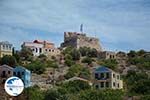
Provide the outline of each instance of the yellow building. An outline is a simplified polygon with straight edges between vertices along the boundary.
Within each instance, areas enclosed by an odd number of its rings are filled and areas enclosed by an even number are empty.
[[[12,45],[13,44],[11,44],[7,41],[4,41],[0,42],[0,58],[4,56],[5,55],[12,55],[12,47],[13,49]]]

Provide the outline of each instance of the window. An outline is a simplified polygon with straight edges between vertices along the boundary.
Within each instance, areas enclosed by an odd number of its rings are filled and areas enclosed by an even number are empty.
[[[116,58],[114,56],[113,54],[113,58]]]
[[[38,52],[38,49],[36,47],[36,52]]]
[[[101,82],[101,88],[105,87],[104,86],[104,82]]]
[[[42,51],[42,48],[39,48],[39,53],[43,52]]]
[[[4,84],[6,80],[4,79],[2,82],[2,84]]]
[[[110,59],[112,59],[112,55],[110,55]]]
[[[49,52],[51,52],[51,49],[49,49]]]
[[[21,77],[21,75],[19,71],[17,74],[18,77]]]
[[[47,51],[47,49],[44,50]]]
[[[3,45],[3,49],[5,49],[5,45]]]
[[[99,74],[102,75],[99,77],[104,78],[104,73]]]
[[[8,50],[8,45],[6,45],[6,49]]]
[[[1,72],[3,73],[2,76],[5,77],[6,76],[6,72],[5,71]]]
[[[16,76],[16,72],[13,72],[14,76]]]
[[[109,73],[106,73],[106,78],[109,78]]]
[[[114,81],[113,84],[114,88],[116,85]]]
[[[22,72],[22,75],[24,75],[24,72]]]
[[[117,75],[117,79],[119,79],[119,75]]]
[[[10,71],[8,71],[8,74],[10,74]]]
[[[118,89],[119,87],[119,82],[118,84]]]
[[[109,82],[106,82],[106,87],[109,87]]]
[[[115,74],[113,74],[113,78],[115,78]]]
[[[99,85],[95,85],[95,88],[98,89],[99,87]]]
[[[98,79],[98,73],[95,73],[95,79]]]
[[[9,46],[9,50],[11,50],[11,46]]]

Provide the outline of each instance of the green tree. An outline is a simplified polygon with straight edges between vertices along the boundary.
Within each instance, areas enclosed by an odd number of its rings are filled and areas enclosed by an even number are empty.
[[[78,64],[74,64],[76,65],[72,65],[69,69],[66,75],[65,76],[66,79],[68,79],[74,76],[78,76],[79,75],[82,68],[82,66]]]
[[[125,78],[125,80],[127,87],[129,95],[135,95],[136,94],[137,95],[142,94],[146,95],[150,93],[150,85],[149,87],[150,81],[148,76],[145,72],[141,72],[129,71]]]
[[[146,51],[142,49],[138,51],[137,54],[139,56],[141,56],[145,54],[146,52]]]
[[[106,60],[102,60],[98,61],[98,64],[101,65],[108,67],[112,69],[116,69],[118,62],[117,63],[116,59],[108,59]]]
[[[79,96],[79,99],[77,100],[123,100],[124,92],[121,90],[102,90],[88,89],[90,90],[82,91],[81,92]]]
[[[70,54],[66,54],[65,57],[65,64],[70,67],[71,66],[75,64],[75,61],[73,61],[72,56]]]
[[[32,61],[33,57],[33,54],[31,49],[26,47],[22,47],[21,51],[20,52],[20,56],[22,60]]]
[[[60,100],[61,96],[59,92],[56,90],[50,89],[46,91],[45,94],[44,100]]]
[[[127,55],[132,58],[132,57],[136,57],[137,55],[136,51],[132,50],[127,54]]]
[[[72,60],[72,56],[70,54],[66,54],[65,56],[65,60],[66,59]]]
[[[54,68],[58,68],[59,66],[56,61],[49,60],[44,63],[46,63],[46,67]]]
[[[83,78],[88,79],[90,80],[91,78],[91,74],[89,69],[84,67],[84,69],[83,67],[79,74],[79,76]]]
[[[2,65],[5,64],[13,67],[17,65],[17,62],[14,56],[6,55],[1,58],[1,63]]]
[[[62,52],[64,55],[69,54],[70,54],[73,49],[73,47],[69,46],[65,48]]]
[[[13,55],[15,58],[18,64],[19,63],[20,65],[21,61],[21,60],[19,52],[15,52]]]
[[[75,62],[73,60],[67,59],[66,58],[65,63],[66,65],[70,67],[71,66],[75,64]]]
[[[37,86],[33,86],[33,87],[26,88],[24,91],[24,94],[26,98],[26,100],[44,100],[44,92],[40,90],[41,89]]]
[[[95,48],[85,47],[81,47],[80,46],[79,51],[81,54],[81,56],[96,57],[97,57],[98,53],[96,49]]]
[[[76,60],[80,60],[80,53],[77,49],[73,49],[70,54],[72,57],[72,59],[76,61]]]
[[[61,87],[61,88],[65,88],[66,90],[65,89],[66,92],[71,94],[72,93],[77,93],[82,90],[86,90],[91,88],[91,87],[88,82],[83,81],[79,80],[73,80],[75,81],[70,81],[62,84]]]
[[[88,57],[97,57],[98,53],[96,49],[94,48],[93,48],[89,50],[87,54]]]
[[[136,65],[138,68],[143,69],[148,69],[149,71],[150,67],[150,57],[138,56],[140,57],[136,57],[130,58],[128,59],[128,63],[132,65]]]
[[[37,61],[34,61],[27,65],[26,68],[27,68],[33,72],[37,74],[41,74],[45,71],[46,65],[46,64],[40,61],[36,60]]]
[[[47,58],[47,56],[43,54],[41,54],[37,57],[40,58]]]
[[[126,57],[126,53],[122,51],[118,51],[120,52],[117,52],[117,56],[122,57]]]
[[[76,74],[70,71],[66,73],[64,77],[67,79],[71,78],[75,76],[76,76]]]
[[[82,63],[87,63],[89,65],[92,63],[93,59],[89,57],[86,57],[82,59]]]
[[[80,47],[79,50],[81,54],[81,56],[87,56],[88,52],[90,52],[90,48],[88,47]]]
[[[150,100],[150,95],[143,95],[142,97],[141,95],[141,100]]]
[[[150,79],[146,79],[148,80],[144,79],[146,80],[142,79],[137,82],[135,82],[135,83],[131,89],[131,92],[133,92],[137,94],[141,94],[148,95],[150,94]]]

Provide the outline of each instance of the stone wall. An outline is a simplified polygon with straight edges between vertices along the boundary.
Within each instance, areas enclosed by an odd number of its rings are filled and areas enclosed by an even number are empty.
[[[98,58],[103,59],[116,59],[116,53],[115,52],[107,51],[102,51],[104,52],[99,52],[98,57]]]
[[[100,42],[98,38],[91,37],[87,37],[86,34],[82,33],[72,32],[65,32],[64,35],[64,43],[61,44],[61,47],[64,47],[71,46],[76,48],[85,47],[83,46],[87,47],[94,48],[98,50],[99,51],[103,50],[102,49],[100,45]]]

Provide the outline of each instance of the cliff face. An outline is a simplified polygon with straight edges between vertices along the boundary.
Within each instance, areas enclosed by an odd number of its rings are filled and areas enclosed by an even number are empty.
[[[86,34],[73,32],[65,32],[64,35],[64,41],[61,45],[61,47],[65,47],[70,46],[74,47],[78,49],[78,48],[86,46],[84,47],[87,47],[94,48],[99,51],[102,51],[102,46],[101,48],[100,42],[98,38],[91,37],[87,37]]]

